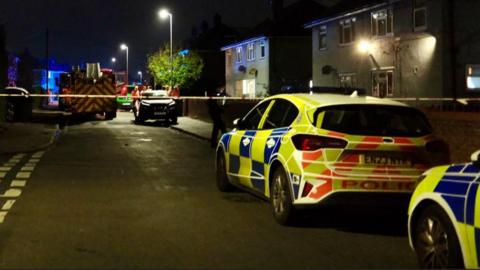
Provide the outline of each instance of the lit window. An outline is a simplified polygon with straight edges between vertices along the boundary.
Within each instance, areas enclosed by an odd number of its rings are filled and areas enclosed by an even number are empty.
[[[414,9],[414,31],[425,31],[427,28],[427,11],[426,7],[420,7],[422,8],[418,8]]]
[[[467,74],[466,78],[467,82],[467,86],[468,90],[471,90],[480,91],[480,65],[468,65],[467,68]]]
[[[255,60],[255,48],[254,43],[251,43],[247,45],[247,59],[248,61],[252,61]]]
[[[340,44],[349,44],[355,41],[355,23],[356,19],[352,17],[352,19],[345,20],[340,22]]]
[[[373,12],[371,16],[372,26],[372,36],[378,36],[376,37],[385,36],[393,33],[393,13],[391,9],[387,10],[383,10],[375,12]]]
[[[343,88],[353,88],[357,86],[357,79],[356,74],[352,73],[350,74],[340,74],[339,76],[340,86]]]
[[[237,47],[236,50],[236,61],[237,63],[241,63],[242,61],[242,47]]]
[[[266,45],[265,41],[261,41],[260,44],[260,58],[265,58],[266,54]]]
[[[387,96],[393,96],[394,94],[395,83],[394,80],[394,71],[392,70],[383,70],[381,71],[374,71],[372,75],[372,95],[374,96],[383,98]]]
[[[320,50],[324,50],[327,49],[327,26],[321,26],[319,30],[319,48]]]

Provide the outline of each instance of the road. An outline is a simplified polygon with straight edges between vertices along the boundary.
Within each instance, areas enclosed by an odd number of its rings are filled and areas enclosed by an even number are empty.
[[[122,113],[116,120],[108,122],[88,122],[67,126],[57,143],[45,151],[14,156],[0,156],[0,163],[5,174],[0,185],[2,210],[0,214],[0,268],[83,268],[110,269],[114,268],[197,269],[215,268],[228,269],[272,269],[365,268],[381,267],[409,268],[416,267],[415,258],[409,247],[405,229],[405,219],[403,214],[357,209],[342,210],[326,209],[305,213],[300,223],[293,227],[284,227],[276,224],[272,217],[268,203],[243,192],[221,194],[216,190],[213,167],[214,153],[205,142],[154,123],[143,126],[133,125],[131,114]]]

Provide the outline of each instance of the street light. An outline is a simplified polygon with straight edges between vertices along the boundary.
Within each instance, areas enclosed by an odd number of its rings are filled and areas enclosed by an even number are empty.
[[[112,64],[112,69],[115,70],[116,58],[113,57],[111,60]]]
[[[137,75],[138,74],[140,78],[140,82],[142,85],[143,79],[143,75],[142,71],[138,71]]]
[[[358,51],[363,54],[367,53],[370,54],[372,49],[372,43],[369,41],[365,40],[361,40],[358,45]]]
[[[166,9],[161,9],[158,14],[160,18],[160,19],[164,20],[168,18],[170,19],[170,63],[171,67],[170,74],[170,86],[172,90],[173,88],[173,15]]]
[[[126,52],[126,75],[125,73],[126,79],[126,85],[128,85],[128,81],[129,77],[128,79],[129,61],[128,63],[129,59],[129,47],[125,44],[121,44],[120,48],[121,50],[125,50]]]

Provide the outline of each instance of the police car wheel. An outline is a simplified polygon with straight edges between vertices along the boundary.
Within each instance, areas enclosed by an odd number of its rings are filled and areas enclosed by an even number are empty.
[[[414,226],[414,245],[417,256],[418,262],[421,268],[437,269],[442,268],[463,268],[463,260],[457,236],[453,226],[450,221],[447,215],[443,210],[436,206],[433,205],[426,208],[421,214]]]
[[[229,192],[233,190],[233,185],[229,182],[226,171],[226,166],[225,157],[224,153],[221,150],[217,155],[216,173],[216,177],[217,187],[221,192]]]
[[[272,181],[271,179],[270,189],[271,193],[270,197],[271,205],[274,217],[277,222],[282,225],[288,225],[292,223],[295,214],[295,210],[292,204],[292,199],[286,173],[284,172],[283,168],[279,167],[274,173]]]

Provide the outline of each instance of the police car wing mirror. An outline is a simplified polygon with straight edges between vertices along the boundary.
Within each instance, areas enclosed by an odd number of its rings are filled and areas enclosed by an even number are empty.
[[[242,123],[242,121],[239,117],[237,120],[236,118],[233,122],[233,124],[234,128],[239,129],[241,129]]]
[[[474,165],[479,166],[480,166],[480,150],[478,151],[477,151],[471,155],[471,160]]]

